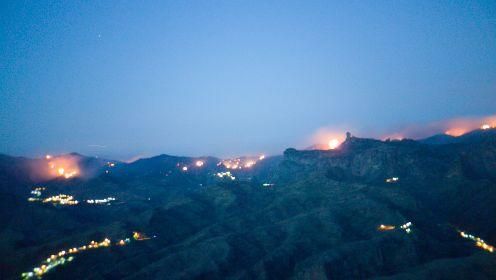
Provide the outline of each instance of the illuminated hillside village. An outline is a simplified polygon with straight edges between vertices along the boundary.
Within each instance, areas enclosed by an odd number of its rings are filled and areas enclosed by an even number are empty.
[[[65,194],[60,194],[42,198],[43,191],[47,189],[46,187],[35,187],[31,192],[32,196],[28,197],[28,202],[39,202],[48,204],[66,206],[73,206],[77,205],[81,202],[77,200],[72,196]],[[117,200],[115,197],[106,197],[108,198],[94,199],[90,199],[84,200],[85,203],[90,204],[95,204],[110,205],[110,202]]]
[[[22,279],[30,279],[35,277],[39,279],[47,273],[51,271],[58,266],[64,265],[73,261],[74,255],[82,253],[87,250],[93,250],[105,248],[113,246],[124,246],[128,245],[132,241],[142,241],[150,239],[150,237],[148,237],[144,234],[139,232],[133,232],[132,238],[127,238],[121,239],[114,243],[108,238],[106,238],[100,242],[92,241],[85,245],[70,248],[62,250],[56,253],[51,255],[42,261],[39,266],[34,267],[31,271],[22,273],[21,276]]]
[[[469,234],[463,231],[459,231],[460,236],[463,238],[471,240],[475,242],[475,246],[492,253],[494,252],[494,248],[493,246],[488,244],[482,239],[471,234]]]

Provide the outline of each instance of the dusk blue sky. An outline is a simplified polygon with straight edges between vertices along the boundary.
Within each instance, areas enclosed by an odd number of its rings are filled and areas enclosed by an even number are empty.
[[[364,136],[389,132],[403,125],[424,124],[454,117],[491,115],[496,111],[496,1],[155,1],[0,1],[0,153],[29,156],[76,151],[84,154],[126,159],[137,155],[146,156],[163,153],[195,156],[204,155],[227,156],[258,153],[278,154],[288,147],[304,147],[313,133],[322,127],[343,128]]]

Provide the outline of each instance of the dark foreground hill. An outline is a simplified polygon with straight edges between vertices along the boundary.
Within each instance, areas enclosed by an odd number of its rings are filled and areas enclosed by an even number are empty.
[[[461,237],[459,230],[483,237],[485,244],[496,244],[496,138],[483,136],[473,140],[447,144],[430,145],[410,140],[385,142],[351,137],[335,151],[302,151],[287,149],[282,157],[265,158],[249,169],[229,170],[235,179],[217,176],[219,172],[227,171],[216,158],[188,158],[163,155],[129,164],[120,163],[110,169],[101,165],[96,177],[89,180],[73,179],[44,182],[46,195],[68,193],[81,200],[112,196],[118,198],[109,205],[54,206],[50,204],[31,203],[26,200],[35,182],[23,177],[21,170],[12,167],[17,160],[3,155],[1,162],[10,162],[1,169],[0,248],[3,253],[1,264],[2,278],[17,278],[60,249],[108,237],[114,240],[138,231],[155,238],[121,247],[110,247],[78,254],[70,264],[58,267],[43,276],[48,279],[113,279],[117,278],[136,279],[286,279],[352,279],[375,278],[421,279],[496,279],[496,259],[495,254],[476,246],[474,241]],[[381,230],[380,224],[395,226],[393,230]],[[205,163],[200,167],[191,167],[198,159]],[[182,170],[183,165],[191,166],[187,171]],[[411,226],[400,228],[409,222]]]

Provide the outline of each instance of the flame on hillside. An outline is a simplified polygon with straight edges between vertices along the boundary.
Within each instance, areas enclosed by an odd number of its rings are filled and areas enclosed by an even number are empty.
[[[466,133],[476,129],[480,129],[485,130],[493,128],[496,128],[496,115],[492,116],[480,118],[465,118],[455,119],[448,122],[448,128],[445,133],[452,136],[460,136]]]
[[[67,155],[54,157],[48,155],[44,158],[46,158],[46,163],[48,167],[48,172],[47,177],[51,178],[60,177],[68,179],[80,175],[79,160],[76,156],[71,155]]]
[[[311,143],[315,143],[312,148],[322,150],[331,150],[338,149],[341,144],[346,140],[346,133],[343,131],[332,130],[325,128],[319,130],[311,137]]]
[[[29,170],[28,176],[33,180],[38,181],[43,181],[58,178],[68,179],[82,176],[80,165],[80,158],[76,155],[61,155],[63,156],[46,155],[41,159],[37,161],[30,162],[28,166]]]
[[[257,164],[259,162],[265,159],[265,155],[261,154],[263,155],[257,156],[251,156],[243,157],[239,158],[225,159],[218,163],[217,166],[221,166],[221,165],[228,169],[247,169],[251,168]]]

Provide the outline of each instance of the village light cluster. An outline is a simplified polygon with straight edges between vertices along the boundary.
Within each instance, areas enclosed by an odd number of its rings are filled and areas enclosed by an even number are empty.
[[[54,205],[60,205],[69,206],[78,205],[80,201],[75,200],[73,196],[65,194],[60,194],[44,198],[41,198],[42,192],[47,189],[44,187],[36,187],[30,192],[35,197],[29,197],[28,200],[30,202],[34,202],[51,203]],[[105,204],[109,205],[111,202],[117,200],[114,196],[101,199],[88,199],[84,201],[88,204]]]
[[[42,199],[39,197],[43,194],[41,193],[47,188],[43,187],[36,187],[30,192],[33,196],[34,194],[34,197],[28,197],[28,201],[31,202],[41,201]]]
[[[410,233],[411,232],[411,228],[412,224],[411,222],[408,222],[404,224],[399,227],[404,230],[405,230],[406,233]]]
[[[61,257],[59,258],[46,264],[42,264],[41,266],[37,267],[34,268],[33,271],[27,272],[22,273],[21,276],[22,279],[29,279],[35,277],[39,279],[46,273],[53,269],[54,268],[60,265],[64,265],[66,262],[70,262],[75,258],[72,256],[67,257],[69,258]]]
[[[151,238],[145,235],[145,234],[140,232],[134,231],[133,234],[133,239],[139,241],[147,240]]]
[[[66,250],[62,250],[55,254],[51,255],[47,258],[38,266],[32,269],[32,271],[22,273],[21,276],[22,279],[30,279],[36,277],[39,279],[54,268],[60,265],[63,265],[68,262],[71,262],[74,258],[72,255],[80,253],[87,250],[93,249],[104,248],[112,246],[112,242],[109,238],[105,238],[102,242],[91,241],[89,244],[77,247],[70,248]],[[142,233],[138,232],[133,232],[133,240],[140,241],[150,239]],[[118,241],[113,245],[120,246],[125,246],[131,242],[131,238],[126,238]]]
[[[76,205],[80,202],[76,200],[75,201],[73,196],[64,194],[58,194],[60,195],[53,196],[43,199],[42,203],[51,203],[55,205],[57,204],[64,205]]]
[[[494,247],[488,244],[483,240],[482,239],[471,234],[468,234],[463,231],[459,231],[461,237],[467,239],[469,239],[475,241],[475,245],[480,248],[482,248],[482,249],[492,253],[494,252]]]
[[[226,172],[220,172],[215,175],[220,178],[224,178],[224,177],[228,178],[232,180],[234,180],[237,178],[231,174],[232,173],[228,171]]]
[[[114,201],[117,199],[114,197],[106,197],[108,198],[100,199],[89,199],[85,201],[89,204],[106,204],[112,202],[110,201]]]
[[[106,165],[111,168],[115,167],[117,165],[113,162],[107,162]],[[108,174],[110,173],[110,170],[106,169],[108,170],[105,170],[105,173]]]
[[[37,187],[31,191],[31,195],[32,194],[38,197],[41,196],[42,192],[43,191],[47,188],[44,187]]]
[[[394,183],[399,181],[399,177],[393,177],[391,178],[387,178],[386,181],[388,183]]]
[[[382,231],[388,231],[396,229],[396,226],[392,225],[386,225],[382,224],[377,227],[377,230]],[[406,233],[410,233],[411,231],[412,222],[408,222],[398,227],[402,228],[401,229],[405,230]]]

